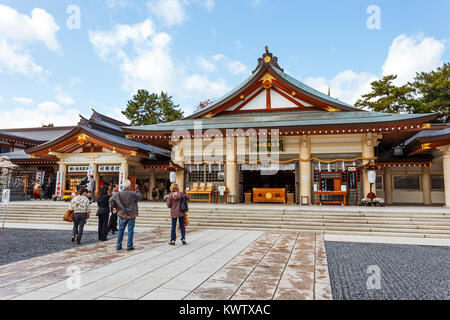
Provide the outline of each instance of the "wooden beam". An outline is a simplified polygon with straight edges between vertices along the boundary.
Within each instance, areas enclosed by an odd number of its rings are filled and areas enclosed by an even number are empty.
[[[274,86],[273,85],[272,89],[279,94],[285,98],[299,107],[300,109],[305,110],[310,110],[315,108],[313,107],[307,107],[302,104],[296,100]]]
[[[271,97],[270,88],[267,88],[266,91],[266,109],[270,110],[271,108]]]
[[[77,141],[77,136],[72,136],[72,137],[57,144],[52,146],[46,147],[46,148],[36,152],[33,154],[37,157],[50,152],[51,151],[57,151],[61,148],[70,144]]]
[[[257,90],[255,94],[250,97],[250,98],[246,100],[240,105],[235,109],[229,112],[233,113],[237,113],[239,111],[247,104],[251,101],[263,91],[264,91],[264,88],[259,88],[261,89]]]
[[[290,92],[294,91],[299,97],[299,99],[303,100],[319,108],[324,110],[329,111],[328,105],[324,103],[311,98],[304,95],[293,89],[288,87],[283,83],[276,79],[272,81],[275,82],[273,83],[281,89],[290,94]]]

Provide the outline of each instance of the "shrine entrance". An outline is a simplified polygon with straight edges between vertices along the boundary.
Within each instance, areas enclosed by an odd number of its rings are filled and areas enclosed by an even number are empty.
[[[241,165],[241,186],[244,203],[280,203],[295,204],[297,201],[298,184],[296,178],[297,164],[287,164],[285,165],[279,165],[275,167],[265,168],[259,165]]]

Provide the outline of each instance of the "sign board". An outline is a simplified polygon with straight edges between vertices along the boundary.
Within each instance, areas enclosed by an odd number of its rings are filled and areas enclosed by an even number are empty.
[[[45,173],[45,171],[38,171],[37,170],[35,179],[38,180],[39,184],[42,185],[43,185],[44,181]]]
[[[285,149],[285,142],[284,138],[278,138],[280,139],[274,141],[269,137],[265,140],[256,140],[250,141],[250,151],[254,152],[265,151],[272,151],[272,147],[275,151],[284,151]]]
[[[98,167],[98,172],[120,172],[120,165],[101,165],[99,166]]]
[[[62,195],[62,187],[63,189],[62,182],[62,171],[58,171],[57,174],[56,178],[56,182],[55,193],[56,197],[61,197]]]
[[[121,170],[119,172],[119,190],[120,192],[123,188],[123,183],[124,183],[126,178],[125,175],[125,171]]]
[[[3,189],[2,196],[2,204],[5,205],[9,204],[10,200],[10,189]]]
[[[68,172],[78,172],[83,173],[88,172],[89,168],[89,166],[68,166]]]

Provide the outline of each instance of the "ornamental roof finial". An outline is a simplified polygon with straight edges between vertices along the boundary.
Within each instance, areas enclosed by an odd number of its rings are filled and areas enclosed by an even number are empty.
[[[266,44],[265,49],[265,50],[268,55],[269,51],[269,48]]]

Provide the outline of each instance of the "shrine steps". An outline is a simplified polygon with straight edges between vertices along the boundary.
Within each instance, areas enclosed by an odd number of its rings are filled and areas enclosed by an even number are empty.
[[[337,234],[439,238],[450,238],[450,209],[431,207],[391,207],[381,208],[343,207],[281,206],[277,208],[269,205],[265,211],[263,206],[258,206],[190,204],[189,220],[192,227],[226,229],[239,229],[277,231],[292,231],[311,232],[325,234]],[[68,207],[68,203],[47,201],[29,201],[27,202],[11,202],[7,208],[6,222],[15,223],[52,224],[69,224],[61,219]],[[139,203],[139,217],[136,222],[138,227],[168,227],[172,223],[165,203],[144,203]],[[93,204],[89,224],[98,224],[95,215],[97,207]]]

